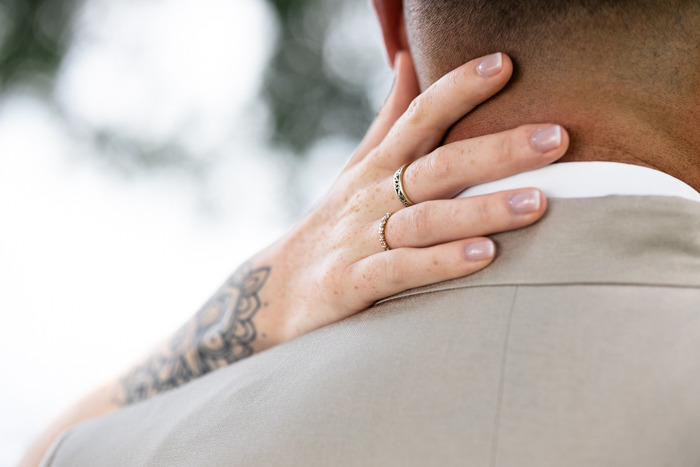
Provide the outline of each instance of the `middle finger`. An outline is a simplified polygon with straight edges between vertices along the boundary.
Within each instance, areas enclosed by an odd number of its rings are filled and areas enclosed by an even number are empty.
[[[567,132],[558,125],[540,124],[542,125],[526,125],[500,133],[456,142],[441,147],[411,164],[404,172],[404,189],[407,196],[416,204],[429,200],[451,198],[468,187],[504,178],[515,174],[540,168],[563,156],[568,147],[569,139]]]

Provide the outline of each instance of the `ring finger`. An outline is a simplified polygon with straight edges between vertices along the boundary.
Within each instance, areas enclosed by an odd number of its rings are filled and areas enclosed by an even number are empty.
[[[528,188],[517,190],[500,192],[481,196],[451,200],[428,201],[394,213],[387,222],[384,231],[384,235],[390,248],[417,247],[426,247],[463,239],[483,236],[523,227],[532,224],[542,217],[546,209],[546,198],[537,188]],[[377,235],[377,222],[370,228],[375,245],[374,250],[378,252],[381,248]]]

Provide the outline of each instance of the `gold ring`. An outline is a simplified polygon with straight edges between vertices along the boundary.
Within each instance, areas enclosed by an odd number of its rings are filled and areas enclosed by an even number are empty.
[[[393,186],[397,196],[402,203],[403,203],[405,207],[409,207],[415,204],[408,198],[408,197],[405,193],[403,186],[403,175],[406,169],[410,164],[409,162],[401,167],[395,172],[393,180]]]
[[[385,234],[385,229],[389,218],[391,217],[392,213],[386,213],[382,219],[380,223],[379,232],[378,230],[380,243],[385,252],[391,249],[388,245],[386,241]]]

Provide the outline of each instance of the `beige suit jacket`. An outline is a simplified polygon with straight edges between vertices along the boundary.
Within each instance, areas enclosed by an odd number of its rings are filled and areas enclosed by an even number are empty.
[[[477,275],[406,292],[383,301],[363,313],[210,374],[181,388],[71,429],[43,460],[46,467],[166,466],[520,466],[630,466],[700,466],[700,204],[675,198],[649,197],[610,197],[598,199],[552,200],[547,217],[533,227],[494,236],[500,252],[495,264]]]

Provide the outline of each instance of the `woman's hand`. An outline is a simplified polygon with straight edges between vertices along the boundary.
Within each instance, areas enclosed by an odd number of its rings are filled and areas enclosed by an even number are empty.
[[[547,165],[562,156],[569,145],[566,131],[550,124],[527,125],[513,130],[438,147],[446,131],[473,108],[501,90],[512,74],[512,65],[507,56],[498,54],[469,62],[441,79],[420,96],[410,55],[402,52],[396,62],[396,85],[374,124],[325,199],[291,232],[240,268],[186,325],[137,364],[117,378],[91,392],[63,414],[33,443],[20,466],[36,466],[53,440],[68,427],[186,383],[210,371],[364,310],[380,299],[411,288],[471,274],[486,267],[494,258],[495,246],[485,235],[526,226],[538,221],[546,209],[546,199],[537,189],[525,189],[465,199],[449,199],[467,187]],[[416,205],[405,208],[394,192],[392,181],[395,171],[410,161],[404,177],[405,193]],[[378,232],[384,214],[393,213],[386,225],[385,238],[392,250],[383,251]]]
[[[254,321],[258,330],[267,336],[253,343],[255,349],[260,350],[345,318],[365,309],[378,300],[408,289],[471,274],[486,267],[495,257],[495,245],[485,235],[527,226],[541,218],[546,208],[546,200],[538,189],[524,189],[465,199],[449,199],[468,187],[544,166],[564,155],[568,145],[568,135],[564,130],[551,124],[528,125],[501,133],[439,146],[447,130],[468,112],[503,88],[511,76],[513,65],[506,55],[497,54],[469,62],[442,78],[420,96],[410,55],[404,52],[397,58],[395,87],[360,147],[323,201],[285,237],[252,259],[255,265],[269,267],[269,279],[258,295],[266,305]],[[404,174],[405,193],[415,205],[405,208],[394,191],[392,183],[395,171],[410,162]],[[386,213],[394,213],[386,222],[385,237],[391,251],[384,251],[379,238],[380,221]]]
[[[208,372],[362,311],[378,300],[407,289],[468,275],[485,268],[495,257],[495,245],[485,235],[527,226],[537,221],[546,210],[546,200],[538,189],[524,189],[464,199],[450,199],[467,187],[545,166],[563,155],[569,143],[566,131],[550,124],[528,125],[498,134],[461,141],[438,147],[449,127],[504,87],[512,73],[511,59],[499,53],[470,62],[448,74],[420,95],[410,54],[403,52],[397,58],[395,87],[367,135],[323,201],[285,237],[257,255],[239,269],[182,329],[121,378],[115,399],[120,404],[134,402],[178,386]],[[406,208],[396,195],[393,184],[395,171],[409,162],[403,181],[405,194],[416,204]],[[384,227],[384,239],[392,250],[384,251],[378,232],[386,213],[393,213]]]

